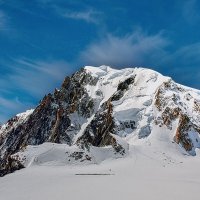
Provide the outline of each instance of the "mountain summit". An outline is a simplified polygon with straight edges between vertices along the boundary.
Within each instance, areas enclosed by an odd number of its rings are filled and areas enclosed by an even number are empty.
[[[200,148],[200,91],[177,84],[171,78],[163,76],[157,72],[149,69],[141,68],[128,68],[119,70],[106,66],[95,67],[87,66],[74,73],[71,77],[66,77],[60,89],[56,89],[53,93],[45,96],[36,108],[17,115],[6,123],[0,127],[0,176],[31,165],[40,163],[60,163],[65,164],[78,163],[99,163],[104,160],[110,158],[117,158],[125,156],[130,153],[132,148],[136,145],[150,146],[153,148],[162,148],[166,151],[177,151],[181,154],[196,155],[196,148]]]

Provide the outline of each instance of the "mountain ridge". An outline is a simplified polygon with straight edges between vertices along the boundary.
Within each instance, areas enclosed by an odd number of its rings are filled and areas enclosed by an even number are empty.
[[[30,157],[33,147],[47,143],[51,146],[55,143],[61,144],[65,144],[67,155],[62,157],[67,165],[75,161],[88,162],[99,162],[110,157],[115,158],[125,156],[129,151],[129,146],[149,140],[153,143],[163,137],[169,143],[180,146],[185,154],[196,155],[195,149],[200,147],[200,118],[198,117],[200,110],[200,96],[198,90],[189,88],[176,83],[172,79],[152,70],[143,68],[127,68],[119,70],[106,66],[95,67],[87,66],[74,73],[71,77],[66,77],[59,90],[55,89],[54,93],[46,95],[38,106],[33,110],[18,115],[10,120],[0,128],[0,153],[1,157],[0,174],[2,176],[6,174],[38,162]],[[164,135],[159,135],[161,131]]]

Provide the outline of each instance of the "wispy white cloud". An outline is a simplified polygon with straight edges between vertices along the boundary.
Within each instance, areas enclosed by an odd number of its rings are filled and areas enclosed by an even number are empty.
[[[109,34],[104,37],[98,41],[91,44],[81,53],[80,58],[84,63],[89,64],[98,65],[103,64],[117,66],[136,66],[156,64],[156,60],[160,59],[165,56],[166,50],[165,52],[164,48],[169,45],[169,40],[164,37],[162,33],[159,33],[154,35],[150,35],[143,33],[140,29],[130,34],[120,37]]]
[[[19,89],[24,90],[33,96],[38,97],[40,97],[45,94],[53,90],[55,86],[59,86],[60,82],[65,76],[71,72],[72,72],[72,70],[69,64],[64,61],[46,61],[48,62],[40,61],[36,61],[25,59],[17,59],[19,60],[15,60],[15,66],[14,73],[10,74],[8,79],[12,80],[12,82],[16,84],[16,85]]]
[[[169,53],[169,51],[164,58],[163,56],[162,63],[165,64],[163,63],[173,66],[174,69],[181,71],[187,68],[187,70],[191,70],[192,69],[194,71],[198,69],[199,69],[200,57],[200,44],[199,42],[183,46],[179,48],[173,52]],[[173,63],[177,63],[175,67]],[[188,77],[188,74],[187,75]]]
[[[64,18],[69,19],[76,20],[80,20],[89,23],[97,24],[101,21],[103,13],[87,5],[87,3],[77,0],[76,1],[70,0],[66,1],[60,0],[37,0],[40,5],[43,6],[50,8],[58,15]],[[72,9],[69,9],[69,7],[72,7]],[[81,10],[80,8],[81,6]]]
[[[101,15],[101,13],[93,10],[91,9],[84,11],[67,11],[62,14],[63,17],[76,20],[82,20],[89,23],[95,23],[95,24],[99,22],[99,15]]]
[[[0,123],[3,123],[7,121],[8,119],[8,117],[12,117],[14,112],[15,114],[26,110],[27,109],[33,108],[35,106],[30,102],[22,101],[21,102],[17,96],[15,99],[10,99],[0,96]]]
[[[17,109],[15,108],[19,106],[16,105],[16,103],[19,104],[19,101],[16,101],[12,99],[13,100],[9,100],[6,98],[0,97],[0,103],[1,107],[4,107],[8,109]]]
[[[22,112],[27,109],[34,107],[34,102],[36,102],[40,99],[46,94],[54,91],[55,87],[60,87],[61,83],[65,76],[72,73],[73,69],[67,62],[60,60],[53,60],[43,61],[22,58],[13,60],[12,66],[8,66],[10,69],[10,73],[5,76],[1,76],[0,83],[1,87],[0,92],[0,122],[7,120],[10,117],[19,112]]]
[[[178,58],[184,63],[185,63],[189,61],[195,63],[193,62],[198,62],[199,64],[200,60],[200,42],[196,43],[195,43],[188,45],[184,46],[177,50],[171,58]]]

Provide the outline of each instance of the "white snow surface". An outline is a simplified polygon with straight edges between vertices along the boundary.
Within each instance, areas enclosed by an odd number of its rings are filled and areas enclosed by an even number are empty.
[[[94,77],[98,77],[99,80],[96,86],[87,85],[86,89],[89,95],[99,103],[99,106],[117,91],[118,84],[130,77],[135,76],[134,84],[129,86],[129,89],[120,100],[113,102],[113,115],[116,124],[125,123],[134,120],[136,128],[133,130],[129,128],[119,129],[118,136],[114,136],[117,140],[125,149],[127,153],[123,158],[116,154],[110,146],[101,148],[93,147],[87,154],[92,158],[91,161],[86,160],[78,161],[70,157],[70,153],[81,150],[74,145],[70,147],[65,144],[59,144],[47,143],[37,146],[29,146],[24,150],[14,155],[20,157],[26,168],[4,177],[0,179],[0,199],[5,200],[33,200],[37,199],[60,200],[66,199],[73,200],[94,200],[111,199],[120,200],[125,199],[148,200],[186,200],[190,199],[195,200],[199,200],[200,173],[199,172],[200,166],[199,137],[194,130],[190,131],[189,136],[194,142],[195,145],[193,150],[197,156],[191,156],[180,146],[173,142],[173,138],[175,134],[178,120],[173,121],[171,129],[166,128],[166,126],[159,127],[152,123],[154,116],[160,116],[159,109],[155,108],[153,100],[158,88],[165,82],[172,80],[152,70],[141,68],[130,68],[119,70],[104,66],[98,68],[90,66],[85,66],[86,71]],[[169,100],[173,94],[178,94],[179,101],[184,103],[181,109],[190,116],[193,116],[193,123],[200,125],[199,116],[194,112],[193,107],[194,99],[200,100],[200,91],[177,84],[176,85],[184,89],[182,92],[174,90],[165,91],[164,96]],[[80,132],[75,135],[74,142],[81,135],[94,116],[86,120],[80,118],[81,124]],[[150,130],[151,133],[146,137],[139,138],[139,136],[146,134]],[[76,113],[71,117],[74,124],[76,117]],[[186,97],[189,98],[187,105],[184,102]],[[172,101],[167,101],[170,108]]]
[[[157,72],[154,71],[149,69],[141,68],[132,68],[118,69],[114,69],[108,66],[102,66],[98,67],[86,66],[85,68],[87,72],[91,74],[93,77],[97,77],[100,79],[97,84],[98,85],[94,86],[87,85],[87,90],[91,97],[95,98],[97,97],[95,93],[95,92],[99,90],[102,91],[103,95],[103,101],[106,101],[110,96],[116,92],[118,84],[124,81],[128,78],[136,75],[136,80],[135,87],[134,87],[128,91],[133,91],[135,96],[144,94],[145,92],[145,95],[152,95],[156,90],[158,86],[159,86],[165,81],[169,80],[171,78],[163,76]],[[132,90],[137,88],[137,91]]]
[[[195,200],[199,199],[200,174],[198,173],[200,165],[199,155],[195,157],[180,154],[173,143],[166,147],[161,145],[153,149],[151,145],[151,140],[146,140],[143,145],[133,145],[130,149],[130,153],[127,157],[115,159],[110,158],[99,164],[76,164],[68,165],[58,162],[42,164],[42,165],[36,163],[31,166],[4,177],[0,179],[0,199],[5,200],[11,200],[15,199],[26,200],[42,200],[46,199],[51,200],[56,200],[70,199],[77,200],[93,200],[112,199],[119,200],[123,199],[130,200],[134,199],[141,200],[170,200],[186,200],[190,199]],[[50,155],[41,154],[39,159],[50,160]],[[56,156],[61,158],[64,152],[58,150]],[[61,145],[61,149],[66,147]]]
[[[164,89],[163,93],[166,103],[165,107],[163,107],[163,111],[166,107],[173,108],[177,107],[181,108],[182,112],[186,114],[190,117],[193,123],[200,127],[200,121],[199,112],[194,111],[194,102],[196,101],[200,104],[200,91],[176,83],[169,77],[164,76],[153,70],[139,67],[134,68],[114,69],[108,66],[101,66],[99,67],[85,66],[86,71],[94,77],[98,77],[99,80],[96,86],[87,85],[86,90],[93,99],[97,99],[100,101],[100,105],[111,97],[117,90],[117,85],[130,77],[135,77],[134,84],[131,84],[128,89],[120,100],[112,102],[113,106],[113,115],[115,122],[118,126],[119,129],[117,134],[122,137],[129,143],[136,140],[140,137],[157,134],[158,127],[152,122],[156,118],[161,117],[162,113],[158,111],[154,104],[156,94],[159,88],[162,88],[164,83],[170,82],[170,89]],[[196,154],[195,149],[200,147],[200,137],[192,131],[189,137],[193,140],[198,139],[193,149],[190,153],[194,156]],[[165,135],[174,134],[169,141],[170,143],[175,133],[174,127],[175,128],[177,124],[175,124],[171,131],[168,131],[166,126],[161,130]],[[131,124],[131,120],[135,122],[135,130],[128,128],[120,128],[127,123]],[[176,106],[172,99],[175,95],[177,99]],[[97,91],[101,91],[101,96],[97,95]]]

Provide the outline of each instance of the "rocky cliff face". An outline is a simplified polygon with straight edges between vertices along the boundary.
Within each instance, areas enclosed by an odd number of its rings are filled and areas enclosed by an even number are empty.
[[[60,89],[51,94],[46,95],[37,107],[33,110],[18,115],[10,120],[0,128],[0,176],[4,175],[24,167],[23,162],[15,155],[19,152],[25,151],[26,147],[32,145],[39,145],[46,142],[62,144],[66,144],[70,147],[76,147],[76,151],[70,153],[70,157],[74,157],[78,160],[84,158],[89,161],[93,159],[90,151],[91,147],[107,150],[110,146],[115,155],[124,156],[128,151],[128,145],[133,143],[132,141],[136,139],[148,138],[151,135],[156,135],[158,131],[162,131],[164,135],[166,130],[171,131],[175,142],[183,148],[188,154],[195,155],[195,149],[200,147],[200,141],[199,137],[200,131],[200,92],[180,85],[154,71],[141,68],[132,68],[120,70],[116,70],[106,66],[102,66],[98,68],[92,67],[86,67],[81,69],[70,77],[66,77]]]
[[[160,124],[160,126],[165,125],[168,129],[172,129],[173,122],[177,119],[178,123],[176,127],[176,131],[174,137],[175,142],[179,144],[187,151],[191,154],[195,156],[195,148],[199,148],[200,142],[199,144],[200,124],[199,111],[197,105],[199,101],[199,91],[194,92],[190,89],[184,87],[170,80],[165,82],[161,85],[157,91],[155,98],[155,105],[160,112],[160,115],[156,118],[159,120],[155,120],[156,124]]]

